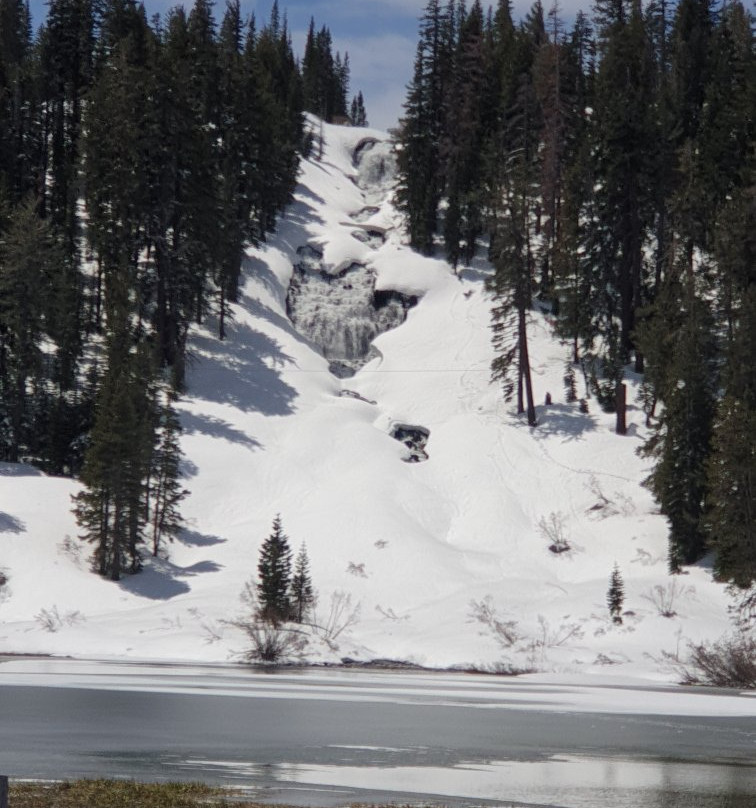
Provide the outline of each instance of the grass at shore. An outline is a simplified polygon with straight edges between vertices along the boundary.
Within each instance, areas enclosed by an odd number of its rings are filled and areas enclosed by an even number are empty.
[[[245,800],[237,791],[212,787],[198,783],[143,783],[127,780],[110,780],[101,779],[69,781],[54,783],[10,783],[9,808],[288,808],[281,805],[273,806]],[[689,793],[671,794],[663,802],[664,808],[754,808],[753,796],[743,794],[694,796]],[[351,808],[403,808],[394,805],[368,806],[355,804]],[[427,808],[439,808],[440,804],[429,800]],[[662,804],[655,801],[643,807]]]
[[[11,783],[9,791],[9,808],[198,808],[224,808],[232,803],[237,808],[257,808],[257,804],[240,800],[236,792],[195,783],[144,783],[122,780],[80,780],[55,783]]]

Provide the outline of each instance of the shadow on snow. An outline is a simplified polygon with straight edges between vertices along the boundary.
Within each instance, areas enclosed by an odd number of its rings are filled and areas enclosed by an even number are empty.
[[[225,543],[226,539],[213,535],[204,534],[193,530],[183,529],[177,537],[177,541],[187,546],[205,547]]]
[[[192,589],[185,579],[194,577],[201,574],[216,572],[223,568],[214,561],[202,561],[185,568],[177,566],[166,560],[149,558],[140,574],[123,578],[118,585],[124,590],[137,596],[155,600],[169,600],[179,595],[187,593]]]
[[[197,414],[182,410],[180,416],[183,433],[188,435],[198,433],[214,438],[218,438],[247,446],[251,450],[262,448],[259,442],[228,422],[216,417],[202,414]],[[181,466],[182,476],[187,477],[196,476],[198,469],[194,464],[184,460]]]
[[[232,405],[245,412],[257,411],[265,415],[289,415],[294,411],[292,403],[297,394],[293,388],[282,381],[275,367],[291,360],[274,340],[244,324],[232,322],[228,329],[228,339],[224,341],[205,335],[196,335],[192,340],[192,347],[195,357],[202,357],[202,384],[190,383],[190,387],[197,396],[212,402]],[[265,359],[271,360],[274,367],[267,366]]]
[[[580,413],[576,406],[555,403],[550,405],[537,407],[537,415],[538,425],[533,432],[534,437],[539,438],[550,436],[563,436],[567,441],[574,440],[581,440],[584,433],[594,431],[597,427],[597,420],[590,414]]]
[[[26,531],[26,526],[24,522],[13,516],[4,512],[0,512],[0,533],[10,533],[19,534]]]

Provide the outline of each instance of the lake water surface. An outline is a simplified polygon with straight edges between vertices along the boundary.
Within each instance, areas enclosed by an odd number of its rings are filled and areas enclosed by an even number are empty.
[[[581,808],[750,808],[756,807],[756,698],[727,691],[693,692],[676,688],[625,686],[595,687],[481,676],[310,671],[261,674],[239,669],[107,665],[68,661],[28,662],[0,662],[0,773],[16,778],[125,777],[146,780],[197,780],[234,786],[260,801],[326,806],[363,802],[479,804]]]

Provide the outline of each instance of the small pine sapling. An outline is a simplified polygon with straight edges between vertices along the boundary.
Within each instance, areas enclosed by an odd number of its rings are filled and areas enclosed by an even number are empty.
[[[578,400],[577,387],[574,365],[570,362],[565,363],[565,370],[563,378],[567,402],[572,403]]]
[[[304,542],[296,557],[294,573],[292,577],[290,591],[291,616],[294,621],[301,624],[305,621],[315,602],[315,595],[309,571],[309,561]]]
[[[607,602],[610,614],[614,623],[619,625],[623,622],[621,614],[624,601],[624,584],[618,567],[616,563],[610,577],[610,582],[607,594]]]

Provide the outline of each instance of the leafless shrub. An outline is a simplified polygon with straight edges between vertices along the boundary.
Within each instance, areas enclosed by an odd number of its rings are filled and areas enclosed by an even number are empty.
[[[600,519],[605,519],[620,514],[627,517],[631,516],[636,513],[636,508],[635,504],[630,497],[619,491],[615,491],[611,498],[605,494],[598,480],[595,475],[591,475],[588,482],[587,486],[592,495],[596,498],[595,504],[588,508],[588,512],[594,514]]]
[[[240,598],[245,607],[245,613],[233,620],[221,622],[239,628],[246,636],[249,641],[249,646],[241,655],[248,662],[258,662],[275,663],[294,657],[301,656],[308,643],[307,632],[298,624],[288,623],[262,616],[254,584],[248,580],[243,588]],[[217,631],[214,626],[208,626],[212,642],[213,633]]]
[[[542,614],[538,614],[538,619],[539,635],[534,641],[536,647],[544,650],[547,648],[557,648],[571,640],[578,640],[582,639],[584,633],[582,628],[579,623],[570,622],[568,623],[561,623],[557,626],[553,626]]]
[[[308,642],[306,634],[298,627],[293,624],[278,623],[274,621],[257,618],[247,621],[235,621],[235,625],[243,630],[250,642],[250,646],[244,655],[248,662],[278,662],[293,656],[299,656],[304,650]]]
[[[58,545],[59,552],[71,559],[76,566],[82,566],[82,554],[83,548],[81,542],[66,534],[63,540]]]
[[[516,621],[503,619],[498,613],[493,603],[493,598],[489,594],[480,601],[471,600],[470,605],[470,618],[486,627],[499,646],[503,648],[510,648],[520,637]]]
[[[0,589],[1,589],[7,585],[8,579],[7,573],[4,570],[0,569]]]
[[[597,501],[589,510],[592,511],[599,511],[610,506],[611,502],[605,495],[596,476],[591,474],[588,481],[587,486],[590,492],[596,497]]]
[[[203,621],[199,624],[203,634],[204,642],[207,646],[222,641],[224,634],[224,629],[222,625],[216,621]]]
[[[359,622],[361,604],[353,605],[351,594],[338,590],[331,594],[328,612],[321,615],[316,611],[310,624],[314,632],[325,640],[332,649],[336,648],[336,640],[344,632]]]
[[[736,626],[742,631],[746,632],[756,625],[756,584],[746,589],[742,589],[732,585],[728,590],[733,599],[733,601],[728,610]]]
[[[379,539],[374,542],[374,546],[378,549],[386,549],[384,548],[388,546],[388,541],[384,539]]]
[[[61,615],[56,605],[54,605],[49,609],[42,608],[35,616],[35,621],[45,630],[51,633],[55,633],[65,626],[72,626],[83,621],[86,618],[77,610],[68,612]]]
[[[756,689],[756,638],[753,634],[739,633],[713,643],[690,644],[690,655],[684,667],[684,682],[688,684],[701,684],[722,687],[731,687]]]
[[[384,609],[384,608],[379,605],[375,606],[376,611],[380,614],[386,619],[395,621],[408,620],[410,615],[404,615],[400,616],[396,614],[394,610],[390,607]]]
[[[206,620],[199,609],[195,607],[192,607],[187,610],[193,618],[197,621],[203,634],[205,644],[209,645],[220,641],[223,637],[225,629],[223,623],[213,620]]]
[[[636,506],[632,499],[621,491],[614,491],[611,498],[606,495],[603,490],[600,483],[595,475],[591,475],[587,484],[588,489],[597,500],[587,511],[596,515],[599,519],[603,519],[620,514],[626,517],[633,516],[636,512]]]
[[[642,597],[652,603],[659,615],[667,618],[671,618],[677,616],[676,605],[678,599],[695,593],[695,588],[692,586],[680,584],[677,578],[674,578],[665,585],[655,585],[645,594]]]
[[[617,505],[618,510],[622,515],[627,517],[632,516],[636,513],[636,505],[630,497],[619,491],[615,491],[614,495]]]
[[[351,562],[348,564],[347,571],[348,573],[356,576],[366,578],[367,574],[365,570],[365,563],[358,563]]]
[[[549,543],[549,550],[558,554],[570,550],[570,545],[565,535],[565,515],[560,512],[552,512],[546,517],[541,517],[537,523],[538,529],[541,534]]]
[[[656,558],[648,551],[642,548],[636,548],[636,557],[629,563],[639,563],[643,566],[650,566],[656,564],[660,559]]]

